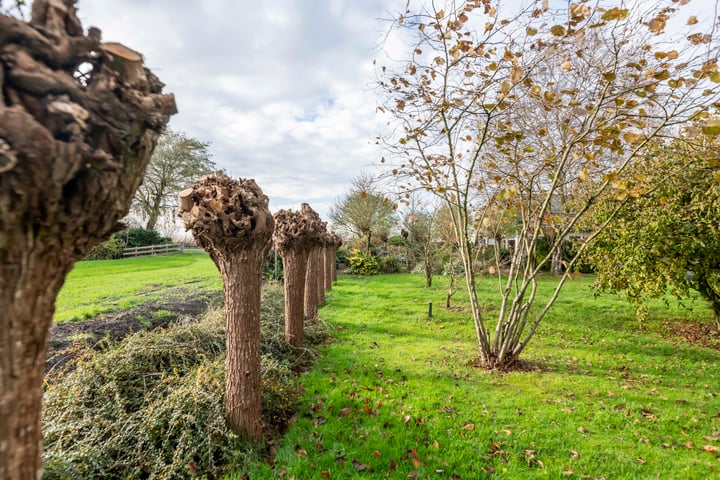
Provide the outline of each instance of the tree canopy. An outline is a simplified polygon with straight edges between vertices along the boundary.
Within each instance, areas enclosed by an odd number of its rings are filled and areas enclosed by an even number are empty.
[[[617,219],[608,226],[589,250],[588,257],[598,273],[596,281],[599,288],[624,291],[632,302],[639,306],[639,313],[643,313],[644,300],[649,297],[662,297],[669,293],[682,297],[689,297],[691,288],[695,290],[711,305],[716,322],[720,328],[720,159],[717,139],[708,141],[696,136],[667,145],[660,145],[648,152],[647,160],[633,168],[635,188],[644,188],[643,185],[655,185],[649,191],[635,198],[629,198],[618,212]],[[595,222],[602,222],[621,200],[612,195],[604,199],[595,218]]]
[[[160,138],[144,177],[142,184],[136,193],[134,203],[140,209],[147,220],[145,228],[149,230],[155,229],[159,217],[169,208],[177,205],[177,193],[201,177],[214,171],[216,167],[208,150],[209,144],[189,137],[182,133],[167,130]]]
[[[395,214],[395,205],[384,196],[377,186],[377,179],[367,174],[361,174],[353,179],[350,189],[332,206],[329,216],[334,224],[345,229],[361,238],[365,238],[365,249],[368,254],[373,235],[387,233],[396,221]]]

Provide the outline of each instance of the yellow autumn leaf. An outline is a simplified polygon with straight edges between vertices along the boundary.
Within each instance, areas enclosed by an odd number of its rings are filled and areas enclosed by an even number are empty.
[[[586,166],[578,173],[578,178],[580,181],[584,181],[588,178],[589,172]]]
[[[618,20],[622,20],[626,19],[629,15],[629,9],[623,9],[615,7],[606,11],[600,18],[605,21]]]
[[[552,27],[551,27],[550,31],[552,35],[557,36],[564,36],[566,31],[564,27],[560,25],[556,25]]]
[[[690,25],[694,25],[698,23],[698,20],[696,16],[690,16],[687,21],[687,24]]]
[[[652,33],[658,33],[662,32],[665,28],[666,22],[665,18],[659,17],[659,16],[649,21],[647,25],[649,29]]]
[[[709,75],[709,79],[714,83],[720,83],[720,72],[714,72]]]
[[[628,132],[623,134],[623,139],[627,142],[631,144],[637,143],[643,140],[643,136],[639,134],[635,133]]]
[[[678,53],[676,50],[672,50],[672,51],[667,52],[667,57],[669,60],[673,60],[678,58]]]
[[[521,81],[522,77],[523,74],[522,69],[517,66],[514,66],[511,70],[510,74],[510,78],[513,83],[517,83]]]
[[[436,19],[440,20],[441,19],[444,17],[444,10],[440,10],[436,12]]]
[[[555,97],[555,94],[551,91],[546,91],[543,93],[543,97],[545,101],[550,102],[554,101]]]
[[[536,35],[538,31],[535,28],[531,27],[526,27],[526,33],[528,36],[532,36]]]
[[[669,71],[666,69],[661,71],[654,74],[653,77],[654,79],[662,81],[668,79],[670,75]]]
[[[702,132],[707,135],[716,135],[720,134],[720,120],[716,119],[712,119],[707,121],[702,127]]]
[[[564,71],[570,71],[572,67],[570,62],[568,61],[566,61],[561,64],[561,66]]]

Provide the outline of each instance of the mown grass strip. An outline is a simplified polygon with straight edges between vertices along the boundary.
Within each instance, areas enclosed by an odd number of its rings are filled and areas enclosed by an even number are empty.
[[[167,294],[169,289],[187,289],[188,293],[223,288],[219,272],[205,252],[187,252],[168,256],[143,257],[114,260],[86,261],[78,262],[67,278],[58,296],[54,318],[56,322],[82,320],[103,313],[122,310],[157,299]]]
[[[720,446],[720,387],[717,368],[720,352],[661,337],[655,330],[660,321],[709,321],[709,310],[701,303],[695,303],[693,311],[654,303],[647,324],[641,329],[630,306],[612,294],[594,298],[588,278],[571,281],[524,356],[537,370],[505,374],[487,373],[472,366],[475,351],[473,327],[462,291],[453,300],[457,308],[450,310],[438,307],[444,303],[445,279],[437,278],[433,289],[424,288],[421,276],[394,275],[362,278],[340,277],[320,315],[335,327],[336,341],[323,349],[319,365],[301,378],[304,406],[293,425],[267,461],[253,466],[246,472],[250,478],[448,478],[452,479],[501,478],[713,478],[720,474],[719,453],[711,451]],[[495,307],[496,292],[492,280],[482,280],[481,299],[489,316]],[[434,318],[427,318],[427,302],[434,302]],[[544,293],[550,291],[552,279],[541,280]]]

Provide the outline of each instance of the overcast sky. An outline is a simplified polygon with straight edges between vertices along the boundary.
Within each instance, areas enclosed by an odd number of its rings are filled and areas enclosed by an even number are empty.
[[[330,205],[348,188],[351,179],[377,162],[381,153],[372,143],[380,122],[375,113],[374,71],[372,62],[379,54],[376,47],[386,25],[378,19],[405,7],[405,0],[201,0],[79,0],[79,16],[85,27],[96,26],[103,30],[103,41],[118,41],[142,53],[146,64],[166,85],[165,91],[175,93],[179,113],[171,119],[170,127],[199,140],[210,142],[214,162],[234,177],[254,178],[271,200],[271,209],[298,208],[301,202],[308,202],[325,217]]]

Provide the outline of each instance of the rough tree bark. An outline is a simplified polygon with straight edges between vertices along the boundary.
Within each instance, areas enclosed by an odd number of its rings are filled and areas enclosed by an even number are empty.
[[[335,237],[335,233],[328,232],[326,236],[323,239],[323,248],[322,252],[323,268],[324,269],[323,276],[324,284],[323,286],[325,291],[328,292],[332,290],[332,265],[335,261],[335,258],[333,257]]]
[[[141,55],[118,44],[101,44],[100,30],[93,28],[85,35],[72,0],[34,0],[30,23],[0,14],[0,313],[0,479],[37,479],[41,474],[41,406],[48,333],[55,307],[56,296],[71,268],[87,251],[120,228],[119,221],[126,214],[158,138],[176,108],[173,96],[161,94],[163,85],[143,64]]]
[[[323,232],[317,240],[314,247],[315,253],[315,260],[317,264],[316,269],[317,274],[315,287],[317,290],[317,297],[319,306],[325,305],[325,259],[324,255],[325,245],[325,239],[327,232],[323,228]]]
[[[268,207],[268,198],[252,179],[234,180],[219,172],[202,178],[191,187],[179,193],[180,213],[187,230],[192,230],[194,237],[209,254],[221,273],[224,285],[227,345],[226,368],[226,416],[229,427],[239,434],[255,442],[263,440],[262,419],[260,358],[260,304],[263,263],[270,249],[274,221]]]
[[[317,318],[318,306],[320,305],[319,288],[318,289],[320,271],[318,249],[320,245],[319,240],[320,236],[318,235],[313,243],[309,246],[308,262],[306,272],[306,277],[304,307],[305,320],[313,320]],[[326,228],[326,223],[321,221],[319,216],[309,205],[305,203],[301,205],[301,211],[315,222],[319,222],[320,227],[318,231],[324,232]]]
[[[316,215],[309,215],[309,206],[297,212],[290,210],[280,210],[274,215],[275,223],[274,239],[276,247],[283,260],[285,303],[285,338],[288,344],[296,348],[302,347],[304,342],[304,312],[305,288],[308,259],[312,245],[317,242],[317,237],[321,229],[321,223]]]

